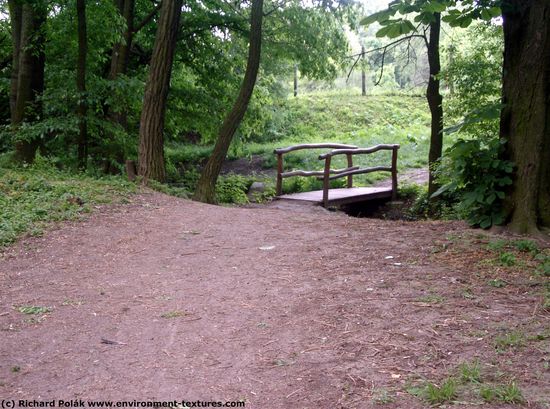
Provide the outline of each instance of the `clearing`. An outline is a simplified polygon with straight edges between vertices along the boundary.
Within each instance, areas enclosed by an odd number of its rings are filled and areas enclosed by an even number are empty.
[[[0,397],[12,399],[69,399],[246,401],[246,408],[368,408],[380,405],[397,408],[421,408],[451,400],[461,407],[504,407],[506,403],[523,402],[530,407],[548,407],[550,332],[540,279],[531,273],[529,261],[521,261],[520,268],[500,266],[486,246],[494,237],[456,222],[409,222],[354,218],[307,206],[236,208],[210,206],[151,192],[133,196],[130,204],[104,208],[80,222],[65,222],[41,237],[24,239],[4,251],[0,261]],[[452,393],[438,387],[450,376],[453,381],[444,383]]]

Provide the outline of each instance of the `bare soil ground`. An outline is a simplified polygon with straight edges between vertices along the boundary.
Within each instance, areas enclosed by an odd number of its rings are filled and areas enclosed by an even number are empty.
[[[480,245],[489,238],[456,222],[408,222],[353,218],[317,208],[279,204],[263,208],[233,208],[210,206],[153,193],[138,195],[130,205],[100,210],[84,221],[62,224],[39,238],[26,238],[4,252],[0,260],[0,398],[20,399],[211,400],[245,400],[247,408],[368,408],[372,407],[421,408],[430,406],[414,393],[428,381],[439,385],[445,377],[458,376],[458,364],[478,358],[486,384],[518,384],[529,407],[548,407],[550,388],[548,314],[542,307],[541,287],[528,271],[495,266]],[[454,405],[465,408],[481,405],[476,383],[460,383]],[[21,306],[48,307],[50,312],[23,314]],[[499,342],[508,334],[523,334],[519,343]],[[486,284],[497,275],[506,285],[500,287]],[[503,403],[485,403],[488,408],[508,407]]]

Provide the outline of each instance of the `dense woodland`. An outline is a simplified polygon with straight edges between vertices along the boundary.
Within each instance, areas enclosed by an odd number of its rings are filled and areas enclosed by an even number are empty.
[[[349,86],[361,72],[368,89],[354,104],[367,104],[379,90],[398,102],[415,95],[417,105],[427,105],[430,113],[425,152],[416,151],[431,169],[425,207],[435,216],[438,209],[452,207],[455,214],[478,226],[506,225],[516,232],[537,234],[550,226],[550,24],[550,4],[544,0],[396,0],[377,13],[369,4],[342,1],[254,0],[249,1],[115,0],[88,1],[10,0],[1,2],[0,38],[2,126],[0,137],[1,168],[7,170],[45,161],[70,174],[110,175],[136,172],[141,183],[194,181],[184,186],[196,200],[212,203],[220,200],[216,188],[223,162],[232,148],[237,156],[255,144],[272,145],[286,141],[324,141],[296,125],[296,102],[305,90]],[[421,135],[408,134],[404,144],[417,145]],[[298,81],[298,98],[292,97],[292,77]],[[328,137],[342,143],[343,136],[336,132]],[[194,159],[182,152],[194,151]],[[374,127],[381,116],[368,123]]]

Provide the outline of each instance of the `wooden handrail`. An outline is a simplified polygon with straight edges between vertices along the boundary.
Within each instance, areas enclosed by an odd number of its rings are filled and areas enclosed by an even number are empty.
[[[324,175],[324,172],[316,173],[305,171],[294,171],[297,172],[309,173],[307,174],[303,174],[287,175],[291,172],[283,173],[283,154],[302,149],[357,149],[358,147],[354,145],[335,143],[316,143],[314,144],[300,144],[284,148],[275,149],[274,152],[277,156],[277,169],[276,192],[277,197],[282,194],[282,178],[290,176],[319,176]],[[353,164],[350,156],[348,156],[348,168],[352,168]],[[348,187],[352,183],[352,181],[348,179]]]
[[[392,200],[397,199],[397,152],[401,145],[395,144],[381,144],[368,148],[346,149],[336,149],[319,156],[320,160],[325,160],[325,165],[323,177],[323,206],[328,208],[329,199],[328,194],[331,180],[347,176],[348,180],[347,186],[352,188],[352,177],[356,174],[362,174],[377,171],[389,171],[392,175]],[[332,157],[335,156],[345,154],[347,157],[349,164],[353,155],[360,154],[368,154],[376,152],[381,150],[392,150],[392,162],[391,167],[386,167],[380,166],[368,168],[350,170],[345,172],[340,173],[334,176],[330,176],[330,166]]]
[[[368,148],[346,149],[348,148],[340,149],[336,149],[324,154],[319,155],[319,159],[324,159],[328,156],[334,156],[344,154],[348,155],[363,154],[367,154],[376,152],[380,150],[392,150],[401,148],[399,144],[381,144]]]
[[[297,150],[306,149],[354,149],[359,148],[354,145],[334,143],[319,143],[317,144],[300,144],[284,148],[278,148],[274,150],[274,154],[283,154]]]
[[[365,174],[377,171],[386,171],[391,172],[393,168],[389,167],[377,166],[376,167],[364,168],[362,169],[358,167],[356,167],[356,169],[340,173],[329,177],[329,180],[332,180],[351,175]],[[324,171],[323,173],[323,178],[324,176]]]
[[[288,147],[275,149],[274,152],[277,156],[277,177],[276,192],[277,196],[282,195],[282,182],[283,178],[294,176],[316,176],[323,181],[323,206],[328,208],[328,194],[330,186],[330,181],[342,177],[347,177],[347,188],[353,188],[353,175],[364,174],[377,171],[387,171],[392,173],[392,200],[395,200],[397,195],[397,152],[401,145],[395,144],[381,144],[367,148],[359,148],[353,145],[330,143],[320,143],[318,144],[301,144]],[[325,161],[324,171],[309,171],[299,170],[283,172],[283,155],[290,152],[302,149],[328,149],[334,149],[329,152],[319,155],[319,159]],[[353,166],[353,156],[359,154],[368,154],[376,152],[382,150],[392,150],[392,162],[391,167],[379,166],[367,168],[361,168],[357,166]],[[339,155],[346,155],[347,159],[347,168],[334,170],[330,169],[332,157]]]
[[[324,171],[309,171],[297,170],[293,171],[281,173],[281,177],[284,178],[295,176],[324,176]],[[357,166],[345,168],[342,169],[330,170],[330,174],[336,174],[334,175],[342,174],[356,170],[361,169]]]

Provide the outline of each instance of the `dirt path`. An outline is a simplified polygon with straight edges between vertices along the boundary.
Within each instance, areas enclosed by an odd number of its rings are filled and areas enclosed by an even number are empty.
[[[434,248],[468,230],[460,223],[407,223],[353,218],[319,209],[247,209],[210,206],[156,194],[139,195],[131,205],[94,214],[84,222],[65,224],[41,238],[25,239],[5,253],[0,262],[0,397],[15,399],[217,400],[224,401],[245,400],[247,408],[368,408],[384,402],[388,407],[419,408],[428,406],[405,390],[423,379],[438,381],[449,375],[459,363],[475,357],[517,380],[532,407],[542,407],[549,385],[547,340],[521,350],[496,353],[491,338],[500,325],[520,326],[528,319],[536,330],[548,325],[548,315],[539,309],[540,295],[523,289],[501,292],[495,301],[493,289],[480,288],[471,268],[456,260],[454,265],[434,255]],[[20,306],[44,306],[52,309],[47,314],[25,315],[16,309]],[[475,292],[475,301],[463,296],[466,286]],[[101,339],[122,343],[105,344]]]

